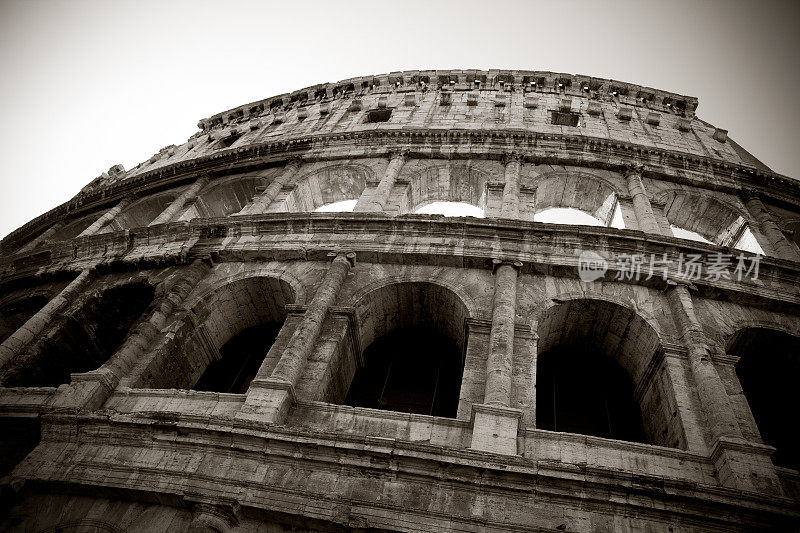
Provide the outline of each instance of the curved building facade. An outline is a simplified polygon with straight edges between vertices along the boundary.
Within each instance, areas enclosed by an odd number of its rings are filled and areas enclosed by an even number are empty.
[[[405,71],[323,84],[235,108],[203,120],[185,144],[166,147],[130,171],[117,165],[87,185],[76,197],[18,229],[3,240],[0,267],[0,453],[1,529],[26,532],[85,531],[415,531],[725,531],[800,528],[800,436],[795,422],[800,404],[800,180],[776,174],[717,128],[696,117],[697,99],[623,82],[548,71]]]

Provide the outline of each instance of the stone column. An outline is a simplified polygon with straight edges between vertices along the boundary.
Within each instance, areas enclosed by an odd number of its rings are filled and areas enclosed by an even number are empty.
[[[389,153],[389,163],[383,177],[378,185],[376,189],[363,205],[360,200],[353,211],[363,211],[382,212],[390,196],[396,180],[400,173],[405,162],[408,158],[408,151],[397,151]]]
[[[492,315],[492,323],[489,342],[489,350],[486,367],[486,380],[483,404],[473,405],[473,434],[471,448],[482,451],[512,455],[517,453],[517,436],[522,410],[510,408],[514,352],[514,342],[516,307],[516,290],[518,271],[522,265],[518,262],[511,262],[494,259],[493,263],[495,268],[495,286]]]
[[[506,407],[510,406],[512,370],[514,347],[514,328],[515,322],[517,273],[522,264],[518,262],[504,262],[496,259],[492,261],[495,267],[495,283],[489,351],[487,363],[484,403],[490,405]]]
[[[125,341],[109,360],[96,370],[79,374],[73,374],[72,379],[74,390],[63,398],[65,404],[92,409],[99,408],[139,360],[152,346],[153,341],[162,329],[173,312],[211,269],[210,261],[203,259],[195,259],[189,267],[178,269],[169,279],[172,283],[168,290],[159,298],[149,318],[141,323],[130,333]]]
[[[632,198],[635,213],[638,224],[640,230],[646,233],[661,234],[659,225],[656,219],[651,206],[641,178],[641,169],[636,167],[632,167],[625,170],[625,175],[629,192]]]
[[[520,173],[522,156],[516,153],[510,153],[505,155],[505,167],[503,196],[501,214],[501,218],[519,218],[519,193],[520,189],[519,178]]]
[[[19,249],[16,253],[23,253],[28,252],[36,248],[40,244],[51,237],[62,228],[66,225],[65,222],[61,221],[53,225],[40,235],[36,237],[31,241]]]
[[[800,261],[800,252],[794,244],[787,239],[763,204],[762,200],[755,194],[745,196],[745,204],[748,211],[756,221],[759,230],[768,240],[778,258],[794,261]]]
[[[196,501],[190,498],[186,498],[192,513],[192,520],[187,529],[187,533],[226,533],[235,529],[239,524],[240,507],[237,501],[230,501],[216,502],[198,499]]]
[[[152,226],[164,223],[170,222],[174,216],[180,212],[187,203],[196,199],[200,191],[210,180],[210,176],[206,175],[199,178],[183,192],[161,213],[151,222],[147,226]]]
[[[266,213],[270,205],[280,192],[282,188],[286,185],[297,175],[302,164],[302,158],[293,158],[287,162],[280,176],[274,179],[261,194],[257,195],[234,216],[258,214]]]
[[[44,330],[53,320],[56,314],[71,302],[77,294],[81,292],[90,282],[94,275],[94,270],[84,270],[56,296],[0,345],[0,368],[4,367],[27,347],[29,343],[41,335]]]
[[[288,413],[289,406],[295,401],[295,389],[318,338],[329,309],[335,302],[339,291],[351,267],[355,265],[355,253],[332,253],[333,260],[321,284],[317,290],[305,313],[280,357],[270,377],[265,379],[256,377],[251,384],[245,404],[239,414],[241,418],[257,419],[268,422],[282,422]]]
[[[119,203],[104,214],[100,218],[78,235],[78,237],[82,237],[94,235],[100,231],[117,216],[132,202],[130,196],[122,199]]]
[[[687,349],[689,366],[710,435],[711,458],[715,465],[721,483],[742,490],[775,494],[783,493],[777,476],[769,457],[775,449],[762,444],[750,443],[744,440],[724,385],[711,359],[711,353],[701,325],[696,315],[687,283],[680,281],[670,281],[667,296],[679,335]]]

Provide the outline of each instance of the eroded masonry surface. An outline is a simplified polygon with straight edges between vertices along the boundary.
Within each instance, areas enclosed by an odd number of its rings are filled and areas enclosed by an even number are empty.
[[[164,148],[130,171],[116,164],[67,202],[18,229],[0,243],[0,530],[32,532],[81,531],[405,531],[732,531],[800,529],[800,436],[795,422],[800,400],[800,180],[774,173],[714,126],[696,117],[697,99],[618,81],[544,71],[405,71],[324,84],[248,104],[200,121],[187,143]],[[442,216],[453,205],[468,206],[474,216]]]

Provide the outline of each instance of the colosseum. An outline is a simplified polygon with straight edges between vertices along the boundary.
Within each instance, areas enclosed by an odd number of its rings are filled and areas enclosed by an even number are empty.
[[[257,101],[205,118],[185,143],[166,147],[130,171],[115,164],[68,201],[9,234],[0,244],[0,529],[29,532],[322,532],[735,531],[800,529],[800,180],[775,173],[716,127],[695,116],[698,99],[625,82],[553,72],[450,70],[401,72],[328,83]]]

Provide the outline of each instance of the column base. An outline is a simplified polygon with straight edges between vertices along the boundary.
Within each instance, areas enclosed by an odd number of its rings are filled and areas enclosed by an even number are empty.
[[[483,404],[472,404],[472,413],[473,433],[470,448],[479,451],[508,455],[518,455],[517,441],[519,425],[523,412],[519,409]]]
[[[271,378],[253,380],[247,392],[245,403],[234,417],[238,419],[263,422],[269,424],[283,424],[288,416],[289,410],[296,402],[296,398],[293,386],[288,382]]]
[[[778,496],[783,495],[782,488],[773,464],[770,458],[776,448],[761,444],[752,443],[742,440],[722,437],[715,443],[711,453],[711,459],[715,466],[720,483],[725,486],[745,491]]]

